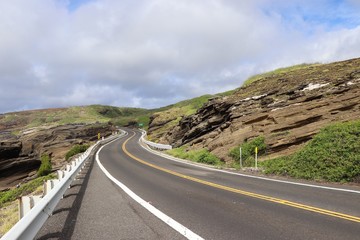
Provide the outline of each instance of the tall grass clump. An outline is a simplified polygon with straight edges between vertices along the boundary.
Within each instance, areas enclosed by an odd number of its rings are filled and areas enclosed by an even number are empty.
[[[51,160],[50,156],[47,154],[43,154],[41,157],[41,164],[38,170],[37,175],[38,177],[45,176],[51,173],[52,169]]]
[[[87,144],[83,145],[76,145],[71,148],[66,154],[65,157],[66,161],[67,161],[73,156],[79,153],[82,153],[86,151],[89,147],[89,145]]]

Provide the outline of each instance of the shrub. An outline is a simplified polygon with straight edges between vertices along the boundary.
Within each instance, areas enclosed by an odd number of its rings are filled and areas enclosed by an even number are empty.
[[[197,162],[213,165],[218,165],[220,164],[220,160],[213,154],[211,153],[206,149],[202,149],[197,152],[195,160]]]
[[[249,141],[247,141],[240,145],[231,149],[229,155],[236,163],[238,163],[240,159],[240,153],[239,149],[241,146],[242,152],[242,162],[243,166],[247,167],[254,166],[255,161],[254,157],[255,153],[255,149],[257,146],[258,150],[258,156],[264,155],[266,151],[266,147],[265,140],[264,136],[259,136]]]
[[[52,169],[51,160],[50,156],[46,154],[43,154],[41,157],[41,164],[38,170],[37,175],[38,177],[43,176],[45,176],[51,173]]]
[[[291,164],[291,159],[288,157],[282,157],[274,159],[265,161],[259,163],[264,169],[265,174],[273,174],[286,176],[289,175],[289,168]]]
[[[77,145],[73,146],[66,154],[65,157],[66,161],[67,161],[73,156],[79,153],[85,152],[89,147],[89,145]]]
[[[202,163],[213,165],[220,165],[222,164],[221,160],[211,153],[206,149],[195,150],[189,151],[185,151],[185,149],[181,147],[179,148],[175,148],[171,150],[168,150],[167,153],[171,155],[179,158],[186,159],[197,162]]]

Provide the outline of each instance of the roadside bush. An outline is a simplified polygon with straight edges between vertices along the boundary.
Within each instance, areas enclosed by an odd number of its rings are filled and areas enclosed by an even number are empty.
[[[219,165],[221,161],[213,154],[211,153],[206,149],[202,149],[197,152],[195,160],[197,162],[213,165]]]
[[[221,160],[211,153],[206,149],[195,150],[189,151],[185,151],[185,149],[181,147],[179,148],[175,148],[167,151],[167,153],[171,155],[179,158],[186,159],[196,162],[208,164],[213,165],[222,165],[222,164]]]
[[[65,157],[66,161],[67,161],[73,156],[79,153],[85,152],[89,147],[89,145],[85,144],[87,145],[76,145],[71,148],[66,154]]]
[[[297,178],[317,180],[323,180],[337,182],[345,182],[354,181],[359,178],[360,174],[360,121],[355,122],[339,123],[331,125],[322,129],[303,149],[291,156],[284,158],[273,159],[262,163],[267,173],[286,175]]]
[[[170,150],[167,150],[166,152],[171,155],[178,158],[184,159],[188,158],[188,151],[187,153],[183,147],[178,147],[180,148],[174,148]]]
[[[38,177],[45,176],[51,173],[52,169],[51,160],[50,156],[46,154],[45,154],[41,156],[41,164],[38,170],[37,175]]]
[[[242,163],[244,167],[250,167],[254,166],[255,162],[255,157],[254,159],[255,153],[255,149],[257,146],[258,150],[258,156],[264,155],[266,151],[266,147],[265,140],[264,136],[259,136],[249,141],[247,141],[240,145],[231,149],[229,153],[229,156],[235,161],[233,162],[239,163],[240,159],[240,153],[239,149],[241,146],[242,152]]]
[[[277,158],[265,161],[259,163],[262,168],[263,166],[265,174],[271,174],[287,176],[289,175],[289,171],[292,159],[290,158],[292,157],[279,157],[281,158]]]

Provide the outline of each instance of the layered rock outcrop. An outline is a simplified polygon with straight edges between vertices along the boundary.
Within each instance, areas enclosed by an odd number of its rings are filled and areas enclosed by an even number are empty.
[[[22,131],[17,137],[8,133],[2,133],[0,136],[0,189],[8,188],[26,178],[34,176],[41,163],[40,158],[42,154],[49,154],[52,159],[53,170],[54,169],[60,168],[65,160],[64,157],[67,151],[74,145],[88,143],[97,140],[99,134],[105,137],[111,134],[115,130],[112,125],[104,124],[100,124],[84,125],[79,124],[75,125],[65,125],[53,127],[46,127],[29,129]]]

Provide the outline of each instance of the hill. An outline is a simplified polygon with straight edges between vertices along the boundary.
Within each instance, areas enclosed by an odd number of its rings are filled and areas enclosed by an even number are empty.
[[[102,136],[106,136],[110,134],[116,129],[112,125],[137,127],[141,124],[144,128],[148,128],[151,116],[155,113],[165,117],[170,113],[185,116],[195,113],[210,96],[210,95],[184,101],[158,109],[122,108],[110,106],[96,105],[65,108],[44,109],[0,114],[0,190],[13,186],[19,182],[27,179],[31,179],[36,176],[36,172],[40,165],[42,155],[46,154],[51,157],[51,162],[54,170],[59,169],[66,161],[65,156],[70,149],[76,145],[85,145],[97,139],[98,132]],[[169,128],[164,128],[163,132]]]
[[[37,110],[3,114],[0,115],[0,125],[1,141],[18,137],[25,133],[44,130],[54,127],[69,124],[82,124],[107,123],[123,126],[137,126],[141,123],[148,131],[148,137],[154,141],[171,144],[176,147],[181,146],[184,151],[207,149],[228,165],[233,166],[238,157],[231,153],[240,146],[246,144],[251,145],[252,140],[263,139],[265,148],[259,160],[277,159],[286,156],[291,156],[299,151],[325,127],[333,123],[344,122],[360,119],[360,59],[349,60],[327,64],[303,64],[279,69],[251,77],[240,88],[224,93],[213,95],[205,95],[157,109],[123,108],[108,106],[96,105],[56,109]],[[276,168],[271,172],[278,172]]]
[[[1,114],[0,117],[0,131],[5,131],[10,129],[16,133],[17,130],[25,129],[42,126],[53,126],[67,124],[85,123],[89,124],[98,122],[99,123],[105,123],[111,121],[135,121],[148,113],[148,110],[136,108],[123,108],[99,105],[91,105],[89,106],[84,106],[65,108],[59,108],[35,110],[26,111]]]
[[[178,124],[174,126],[167,132],[159,137],[164,142],[190,150],[201,149],[205,148],[225,162],[231,165],[234,161],[230,154],[230,150],[258,137],[263,137],[266,145],[266,153],[261,156],[261,160],[273,159],[278,157],[291,155],[298,151],[322,129],[332,123],[343,122],[360,119],[360,58],[327,64],[304,64],[280,69],[252,77],[240,88],[226,96],[210,99],[195,114],[181,117]],[[159,117],[155,114],[150,125]]]

